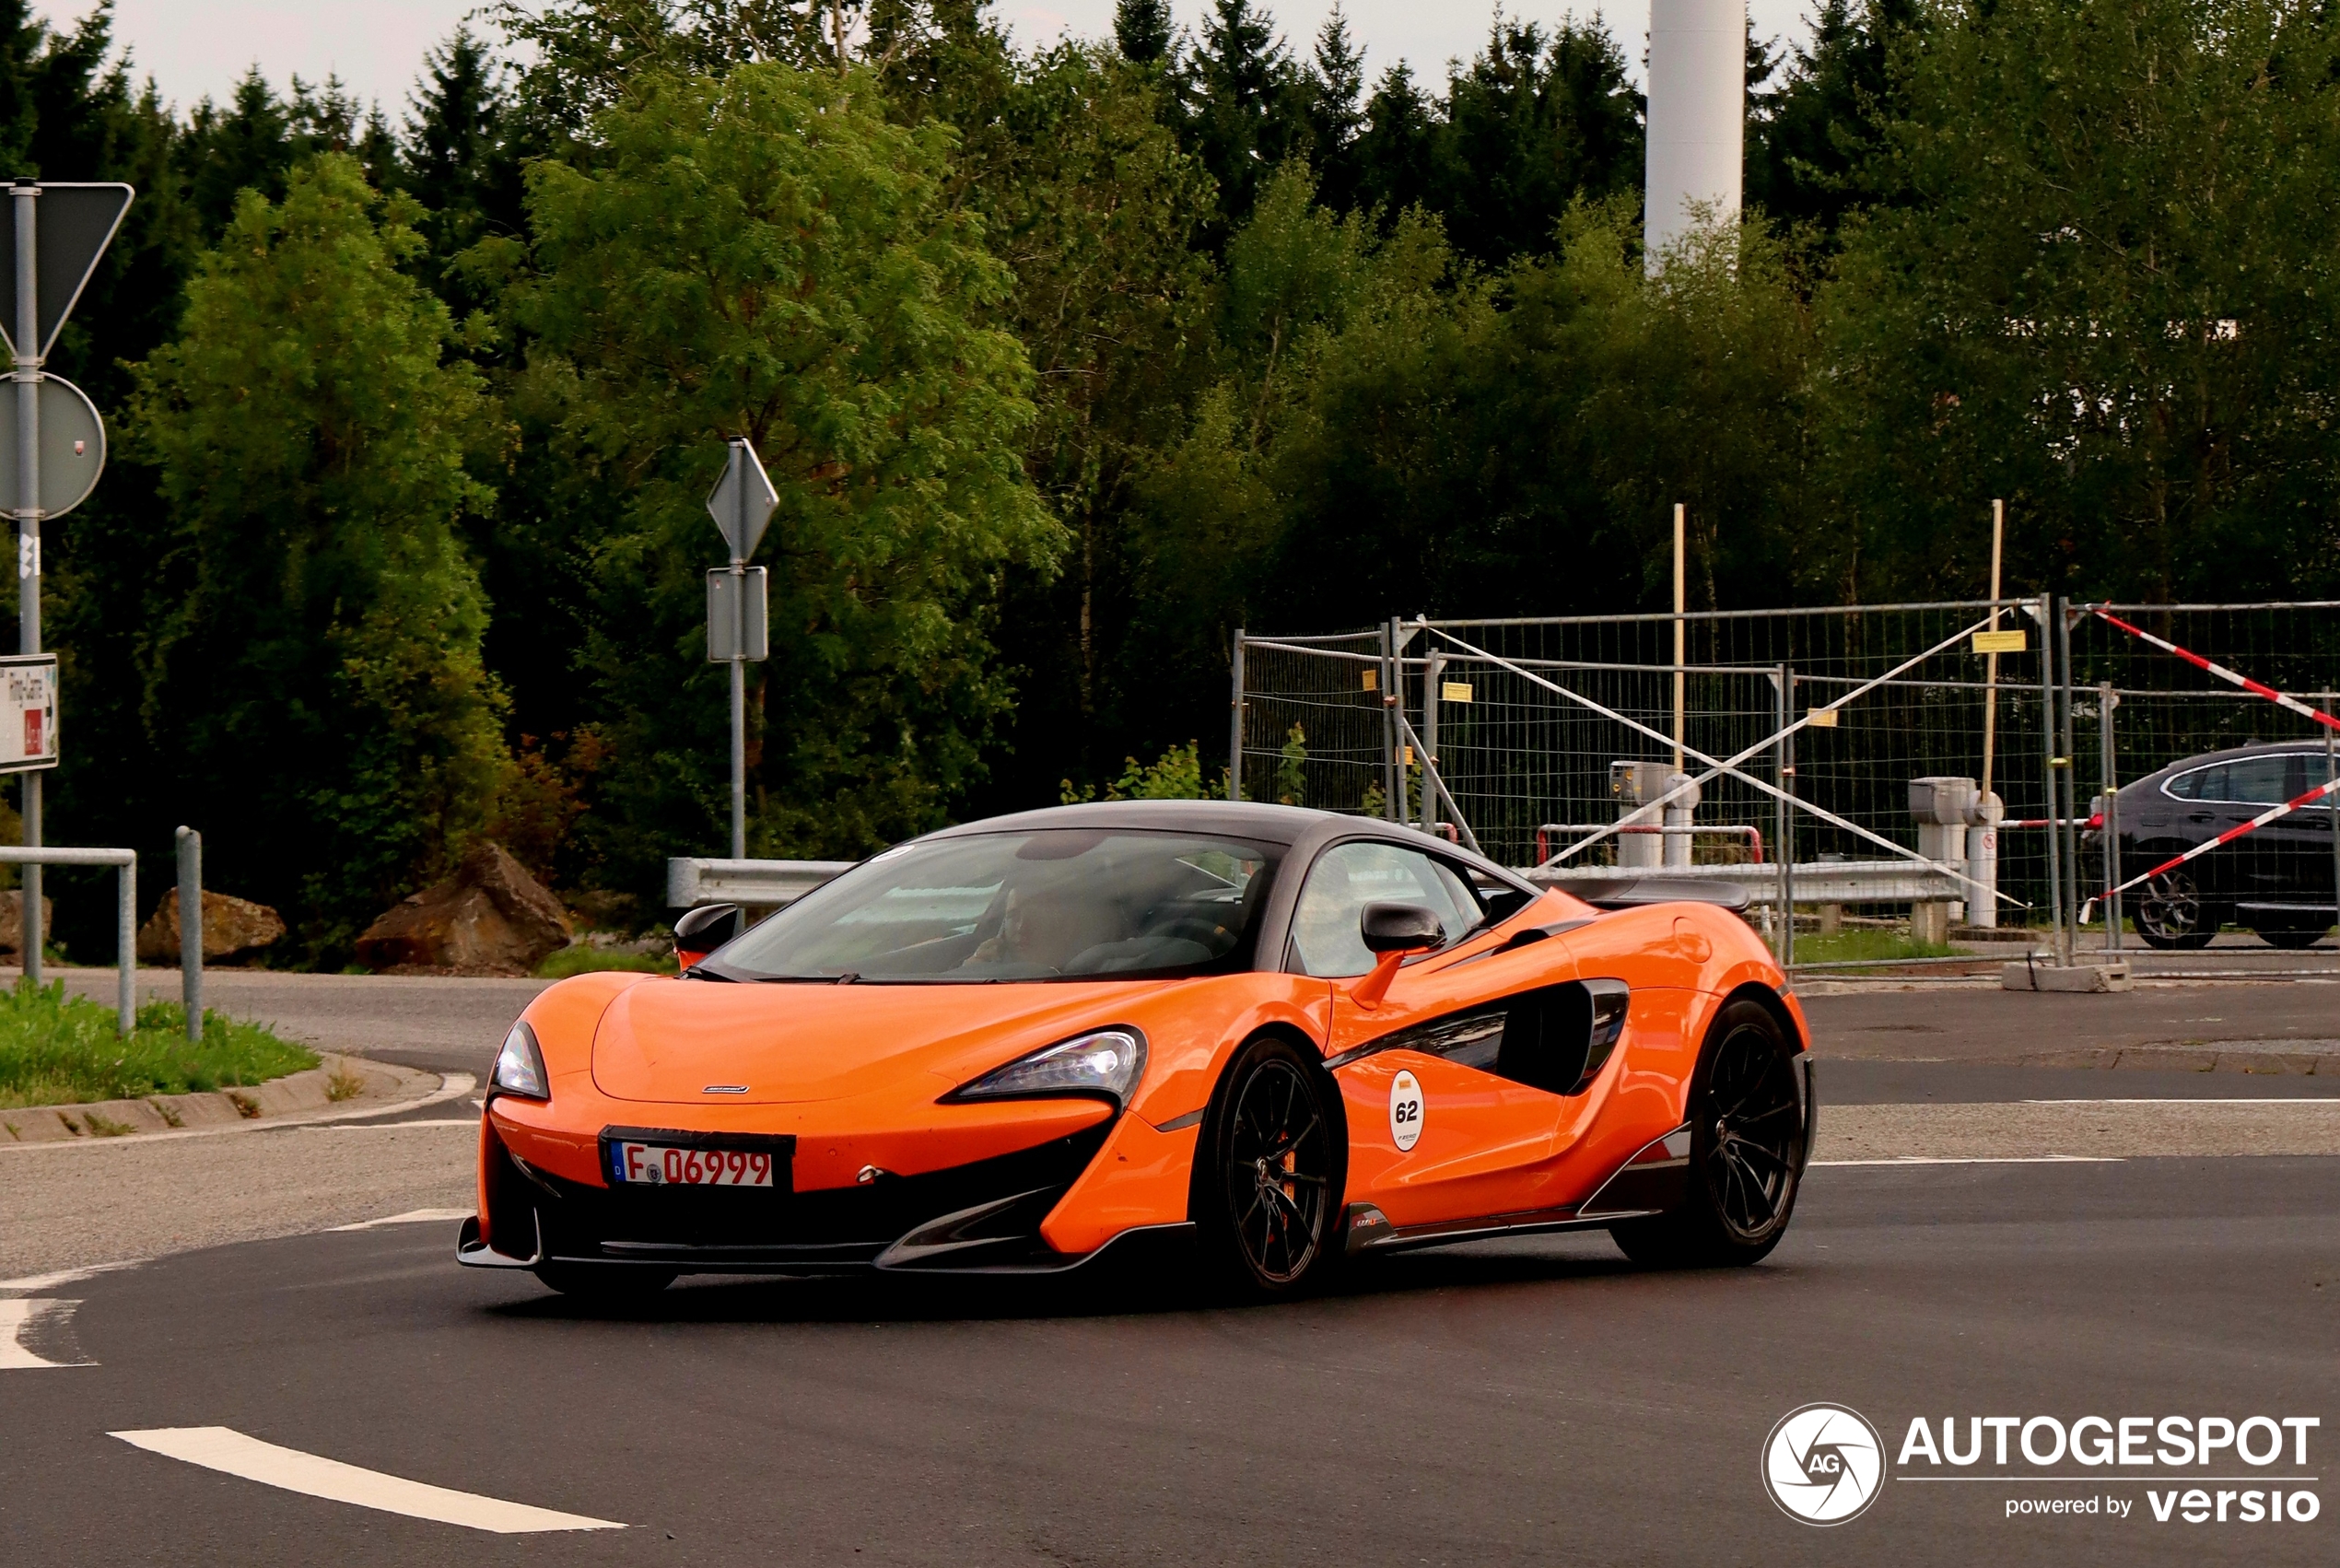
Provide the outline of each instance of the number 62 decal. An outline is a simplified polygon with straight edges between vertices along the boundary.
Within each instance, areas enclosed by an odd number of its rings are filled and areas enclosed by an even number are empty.
[[[1400,1152],[1410,1151],[1419,1140],[1422,1126],[1425,1105],[1422,1087],[1411,1072],[1400,1071],[1392,1082],[1389,1104],[1389,1122],[1392,1138]]]

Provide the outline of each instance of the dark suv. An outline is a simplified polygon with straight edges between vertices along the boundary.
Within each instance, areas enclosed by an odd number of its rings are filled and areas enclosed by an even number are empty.
[[[2206,947],[2223,924],[2241,923],[2279,948],[2307,948],[2334,923],[2334,816],[2328,802],[2307,806],[2151,881],[2125,895],[2141,939],[2158,949]],[[2255,744],[2185,758],[2118,790],[2118,822],[2122,881],[2308,791],[2326,779],[2326,753],[2319,743]],[[2104,835],[2094,830],[2088,841],[2100,849]]]

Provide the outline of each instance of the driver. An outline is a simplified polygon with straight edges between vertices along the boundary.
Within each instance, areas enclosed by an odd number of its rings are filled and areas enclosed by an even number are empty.
[[[1029,885],[1019,883],[1010,888],[998,933],[976,946],[965,966],[1002,964],[1031,965],[1059,973],[1074,955],[1093,943],[1079,902],[1066,886]]]

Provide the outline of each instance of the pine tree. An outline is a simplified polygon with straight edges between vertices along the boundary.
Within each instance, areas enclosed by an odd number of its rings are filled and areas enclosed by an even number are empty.
[[[1164,63],[1169,56],[1173,41],[1174,22],[1168,0],[1117,0],[1115,17],[1115,40],[1123,56],[1136,64],[1153,64]]]
[[[1230,224],[1239,224],[1247,216],[1264,177],[1292,147],[1306,125],[1301,79],[1269,16],[1247,0],[1213,0],[1212,13],[1203,22],[1200,43],[1188,64],[1196,107],[1190,131],[1194,151],[1219,185],[1222,216]]]
[[[1409,65],[1402,61],[1386,70],[1365,109],[1365,127],[1355,142],[1356,201],[1361,207],[1377,208],[1388,218],[1430,201],[1433,148],[1439,124],[1434,107],[1415,84]]]
[[[1823,0],[1809,49],[1796,48],[1786,81],[1767,98],[1763,113],[1751,120],[1746,174],[1748,203],[1777,219],[1812,224],[1831,235],[1848,209],[1862,198],[1861,168],[1878,146],[1882,124],[1890,113],[1888,55],[1895,41],[1918,24],[1915,0]]]
[[[1307,87],[1311,160],[1319,176],[1319,198],[1337,210],[1347,210],[1354,205],[1358,170],[1353,146],[1366,121],[1363,104],[1363,57],[1351,38],[1343,8],[1337,3],[1318,32]]]
[[[462,27],[429,53],[408,106],[398,185],[427,209],[422,229],[428,239],[440,295],[460,314],[488,306],[489,299],[456,263],[464,252],[490,235],[516,236],[524,230],[524,194],[510,84],[485,42]]]

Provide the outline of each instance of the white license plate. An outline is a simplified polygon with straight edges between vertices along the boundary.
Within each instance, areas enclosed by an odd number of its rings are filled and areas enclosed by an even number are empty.
[[[773,1156],[766,1152],[716,1149],[701,1150],[638,1142],[621,1142],[617,1148],[617,1174],[627,1184],[769,1188],[773,1186]]]

